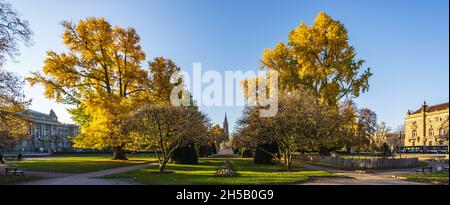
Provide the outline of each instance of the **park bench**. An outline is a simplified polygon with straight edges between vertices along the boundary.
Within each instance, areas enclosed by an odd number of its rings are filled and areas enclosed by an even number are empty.
[[[432,173],[432,167],[422,167],[421,169],[417,169],[416,171],[417,173],[422,172],[424,174],[425,174],[427,170],[428,172]]]
[[[224,164],[221,166],[219,166],[216,172],[216,176],[232,176],[234,172],[233,171],[231,167],[231,165],[229,161],[228,160],[224,160]]]
[[[8,167],[6,168],[5,169],[5,175],[11,174],[14,175],[19,175],[23,176],[24,174],[24,169],[17,168],[13,167]]]

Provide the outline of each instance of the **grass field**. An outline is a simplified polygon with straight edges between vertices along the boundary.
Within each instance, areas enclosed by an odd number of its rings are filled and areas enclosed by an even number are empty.
[[[111,160],[111,154],[99,154],[95,153],[93,154],[68,154],[54,155],[51,157],[37,158],[33,158],[27,159],[23,161],[17,162],[9,162],[9,166],[15,166],[13,167],[23,168],[27,170],[36,171],[58,172],[69,173],[83,173],[96,171],[131,165],[132,164],[142,163],[146,163],[151,162],[157,160],[153,154],[145,154],[129,155],[128,158],[130,160]]]
[[[200,159],[198,165],[185,165],[169,164],[166,169],[170,173],[161,174],[157,173],[157,167],[156,165],[150,168],[114,175],[106,176],[109,178],[133,178],[138,181],[146,184],[167,185],[194,185],[198,184],[219,185],[225,184],[234,185],[282,184],[293,184],[302,182],[306,180],[310,177],[335,177],[337,175],[321,171],[314,171],[308,170],[298,167],[293,171],[287,172],[283,165],[257,165],[253,163],[253,159],[249,158],[229,159],[236,174],[230,177],[219,177],[215,176],[217,167],[223,164],[223,159],[216,158],[212,159],[208,158]]]
[[[444,184],[449,184],[449,173],[447,172],[440,172],[438,173],[427,173],[425,174],[421,173],[413,174],[409,174],[401,176],[402,177],[406,178],[406,180],[414,181],[427,182],[432,182]]]

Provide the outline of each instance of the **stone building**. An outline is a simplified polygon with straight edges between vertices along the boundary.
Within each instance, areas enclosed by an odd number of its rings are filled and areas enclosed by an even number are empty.
[[[408,111],[407,115],[405,119],[405,131],[404,146],[429,146],[448,145],[448,139],[444,136],[448,136],[449,110],[449,103],[445,103],[434,105],[429,106],[424,102],[421,108],[415,111]]]
[[[13,149],[15,151],[42,152],[57,152],[72,151],[72,144],[68,137],[72,136],[76,136],[78,129],[76,125],[70,124],[65,124],[58,121],[58,117],[52,109],[49,114],[47,114],[31,110],[26,110],[24,114],[28,117],[31,123],[30,129],[30,133],[31,137],[30,139],[20,141]]]

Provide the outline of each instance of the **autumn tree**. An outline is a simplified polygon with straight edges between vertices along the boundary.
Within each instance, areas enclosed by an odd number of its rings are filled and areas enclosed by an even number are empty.
[[[280,119],[277,114],[275,118],[277,125],[283,124],[277,133],[282,133],[287,136],[294,136],[297,148],[301,151],[318,152],[323,155],[330,155],[330,153],[342,149],[346,144],[355,131],[355,109],[351,101],[345,101],[339,104],[336,110],[333,107],[322,103],[317,103],[320,97],[316,95],[314,91],[306,88],[302,88],[291,92],[280,99]],[[295,122],[288,122],[290,121],[297,121]]]
[[[31,38],[33,34],[30,28],[29,22],[26,20],[21,18],[21,14],[14,9],[13,9],[11,4],[0,0],[0,67],[2,66],[8,55],[11,59],[20,54],[19,53],[18,47],[19,43],[21,43],[26,46],[32,45],[33,43]]]
[[[233,137],[232,144],[236,147],[241,149],[241,152],[245,150],[251,150],[255,152],[259,144],[266,144],[276,142],[275,135],[274,122],[273,118],[263,118],[259,116],[259,110],[262,108],[259,106],[247,106],[244,110],[241,117],[237,122],[237,132]],[[260,150],[266,152],[268,150]]]
[[[209,133],[211,136],[215,146],[217,150],[220,148],[220,144],[224,142],[228,139],[223,130],[219,125],[215,124],[216,125],[213,125],[209,131]]]
[[[215,124],[216,125],[208,126],[207,132],[204,139],[200,141],[197,141],[196,144],[198,152],[198,156],[201,157],[207,157],[214,154],[217,154],[217,150],[221,147],[219,147],[220,143],[224,141],[225,135],[219,125]]]
[[[294,89],[302,85],[314,91],[320,98],[321,102],[331,106],[336,107],[341,99],[346,98],[357,97],[362,93],[368,90],[369,86],[368,81],[372,74],[370,68],[363,71],[361,69],[365,60],[356,59],[356,51],[348,42],[349,37],[347,31],[342,23],[333,19],[322,11],[317,16],[312,26],[307,26],[304,22],[289,33],[287,44],[279,43],[272,49],[265,49],[261,62],[262,67],[279,72],[279,85],[280,89]]]
[[[263,118],[259,116],[259,111],[260,107],[246,107],[242,116],[238,121],[237,134],[236,132],[237,140],[233,139],[233,143],[254,149],[263,149],[263,144],[277,144],[282,155],[282,159],[288,170],[292,169],[292,163],[295,152],[318,152],[323,155],[329,155],[331,152],[343,149],[356,133],[356,108],[351,101],[345,101],[339,104],[337,110],[323,103],[318,103],[319,98],[314,91],[304,88],[299,88],[280,95],[278,112],[275,117],[269,118]],[[267,150],[265,153],[270,154],[276,159],[278,158],[274,153]]]
[[[356,59],[356,53],[353,47],[349,44],[347,32],[343,24],[322,12],[317,15],[312,27],[302,23],[289,33],[287,44],[281,42],[272,49],[266,49],[261,60],[261,69],[278,72],[279,102],[279,111],[272,120],[264,120],[259,122],[265,130],[264,132],[272,133],[268,139],[275,140],[284,154],[286,164],[289,169],[292,153],[298,151],[309,151],[318,152],[324,155],[328,155],[332,152],[352,144],[352,140],[357,137],[357,111],[356,106],[352,105],[352,99],[367,91],[369,87],[368,81],[372,74],[370,69],[362,70],[364,60]],[[259,140],[258,129],[248,128],[257,125],[248,120],[238,132],[239,142],[246,142],[246,146],[253,145]],[[257,97],[261,91],[251,92],[251,83],[258,88],[262,86],[258,83],[260,78],[243,80],[244,95],[248,98]],[[256,139],[250,140],[249,136],[257,136]],[[261,92],[267,92],[271,89],[265,89]],[[253,122],[257,122],[257,116]],[[246,112],[243,117],[245,120]]]
[[[355,151],[368,150],[369,148],[371,136],[374,134],[376,128],[377,122],[377,117],[376,113],[368,108],[362,108],[357,111],[356,116],[355,129],[354,135],[349,137],[347,147],[348,151],[352,150]]]
[[[58,102],[76,106],[70,112],[73,116],[74,121],[80,125],[80,134],[75,141],[75,147],[100,149],[111,147],[114,153],[113,159],[126,159],[125,152],[126,145],[132,141],[129,137],[121,134],[119,126],[133,109],[137,106],[134,98],[139,99],[140,95],[148,87],[148,72],[141,67],[141,63],[145,60],[145,56],[139,44],[140,39],[134,28],[124,28],[110,25],[105,19],[90,17],[75,24],[67,21],[62,24],[64,28],[63,41],[68,51],[59,53],[52,51],[48,51],[44,62],[43,73],[35,72],[27,80],[33,85],[39,84],[45,87],[45,96]]]
[[[26,99],[22,91],[24,82],[20,77],[11,72],[4,70],[3,66],[8,57],[13,58],[19,54],[19,43],[28,46],[32,44],[31,36],[33,35],[27,20],[22,19],[20,14],[16,10],[12,8],[11,4],[0,0],[0,150],[8,148],[14,144],[19,140],[29,137],[29,123],[24,113],[25,109],[29,105],[30,101]]]
[[[278,144],[280,150],[283,155],[285,165],[290,171],[292,168],[293,153],[305,147],[309,136],[305,132],[311,129],[305,129],[308,125],[311,118],[306,114],[314,111],[308,106],[312,105],[316,105],[312,96],[306,94],[302,95],[298,92],[282,95],[280,98],[278,112],[275,117],[269,118],[263,118],[259,116],[259,109],[263,109],[260,107],[246,107],[241,118],[238,121],[237,136],[242,146],[253,150],[258,149],[263,149],[263,147],[257,145],[266,144],[270,144],[274,143]],[[276,160],[277,156],[273,153],[266,150],[259,150],[273,156]]]
[[[358,125],[358,132],[360,136],[361,139],[365,141],[361,142],[364,144],[368,144],[367,142],[370,137],[375,133],[377,124],[377,116],[375,112],[367,108],[363,108],[358,111],[358,117],[357,115]]]
[[[209,122],[205,115],[193,107],[184,107],[172,106],[166,103],[154,103],[142,107],[132,114],[126,123],[126,127],[123,130],[133,136],[134,144],[141,149],[149,150],[153,150],[156,152],[159,163],[159,172],[163,173],[166,166],[175,150],[180,147],[185,146],[204,137]]]
[[[149,89],[151,96],[152,101],[159,102],[170,102],[170,96],[173,88],[183,83],[181,79],[175,83],[170,77],[175,74],[181,70],[179,66],[175,64],[172,60],[162,57],[157,57],[152,60],[154,61],[149,62],[149,70],[150,76]]]
[[[376,125],[374,133],[371,135],[370,139],[370,143],[371,147],[375,150],[381,150],[384,143],[387,143],[387,139],[391,131],[391,128],[387,126],[385,122],[381,122]]]
[[[29,105],[30,101],[26,100],[22,90],[24,83],[22,79],[10,72],[4,70],[0,68],[0,150],[8,148],[15,143],[20,140],[29,137],[29,128],[30,124],[28,120],[26,115],[24,114],[25,108]]]

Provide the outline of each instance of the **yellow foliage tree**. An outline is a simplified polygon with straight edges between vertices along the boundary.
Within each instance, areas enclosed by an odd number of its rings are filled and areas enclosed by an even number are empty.
[[[24,83],[22,79],[12,73],[0,68],[0,151],[7,150],[13,146],[17,141],[30,137],[29,130],[30,123],[24,113],[26,107],[30,103],[27,101],[22,93],[22,87]]]
[[[129,141],[129,137],[120,133],[120,125],[130,111],[141,101],[132,99],[142,99],[142,95],[148,86],[148,72],[139,66],[145,59],[145,55],[139,44],[140,39],[133,27],[126,29],[110,25],[105,19],[90,17],[75,24],[70,22],[64,22],[63,41],[69,52],[58,53],[54,51],[48,51],[44,62],[43,73],[37,72],[32,73],[32,77],[27,78],[31,85],[40,84],[44,86],[46,97],[61,103],[76,105],[76,108],[70,110],[74,120],[80,125],[80,134],[75,140],[75,146],[85,148],[112,148],[114,153],[113,159],[126,159],[124,150]]]
[[[153,101],[160,102],[170,102],[170,95],[173,88],[179,85],[182,85],[181,79],[177,82],[171,82],[171,76],[176,73],[180,71],[180,67],[175,64],[172,60],[161,57],[156,57],[153,61],[149,62],[150,77],[150,81],[149,85],[150,89],[150,95]]]
[[[287,44],[279,43],[272,49],[265,49],[261,62],[263,68],[279,72],[279,82],[280,88],[289,90],[297,88],[301,85],[314,90],[322,102],[332,106],[337,107],[339,100],[345,97],[357,97],[363,92],[367,91],[369,86],[368,81],[372,74],[369,68],[362,72],[360,70],[365,60],[356,60],[356,53],[353,47],[349,44],[347,32],[343,24],[335,20],[323,12],[319,12],[312,26],[308,26],[303,22],[295,29],[290,32]]]

